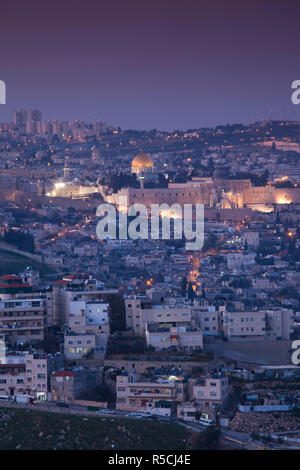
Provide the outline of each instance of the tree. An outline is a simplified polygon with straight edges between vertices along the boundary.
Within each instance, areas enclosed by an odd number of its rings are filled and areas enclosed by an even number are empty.
[[[181,288],[182,296],[184,297],[186,296],[187,286],[187,278],[184,276],[182,279],[181,284]]]
[[[126,323],[125,304],[123,296],[119,294],[112,294],[108,295],[108,299],[110,307],[110,316],[109,314],[111,332],[113,332],[127,329],[126,328]]]
[[[209,157],[208,166],[210,173],[213,173],[215,169],[215,166],[213,158],[211,156]]]
[[[119,173],[121,174],[112,174],[108,177],[103,179],[102,184],[106,184],[110,187],[112,188],[113,192],[117,192],[120,189],[124,187],[133,187],[137,188],[139,187],[139,183],[136,178],[136,175],[130,175],[123,173]]]
[[[206,430],[200,433],[198,439],[196,443],[196,449],[199,450],[216,450],[219,448],[220,442],[220,437],[221,433],[219,429],[214,426],[209,426]]]
[[[54,354],[60,350],[60,346],[62,341],[62,336],[57,335],[58,331],[54,328],[49,328],[46,333],[45,332],[44,338],[38,345],[45,353],[50,354]]]
[[[189,281],[188,288],[188,297],[190,301],[193,301],[195,297],[195,293],[193,288],[192,283],[193,282]]]
[[[187,182],[188,176],[186,171],[181,171],[180,173],[175,176],[175,183],[183,183]]]
[[[276,214],[275,224],[277,225],[281,223],[279,212],[277,209]]]
[[[35,248],[34,237],[30,233],[26,233],[18,230],[14,230],[10,229],[4,233],[4,237],[3,238],[4,242],[17,246],[18,249],[21,250],[25,251],[34,252]]]
[[[96,387],[89,391],[83,391],[81,395],[81,399],[90,401],[107,402],[111,402],[115,401],[115,396],[108,384],[100,384],[96,386]]]

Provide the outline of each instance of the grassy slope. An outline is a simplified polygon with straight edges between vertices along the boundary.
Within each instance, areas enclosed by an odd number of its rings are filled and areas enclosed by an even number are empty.
[[[46,274],[50,274],[55,272],[54,270],[44,264],[38,262],[26,257],[26,256],[21,255],[1,249],[0,250],[0,275],[7,274],[17,274],[28,266],[30,266],[34,269],[39,271],[41,275]]]
[[[191,434],[181,426],[171,423],[162,423],[144,420],[136,420],[111,417],[107,418],[99,418],[74,416],[21,409],[0,408],[0,450],[27,449],[69,449],[100,450],[111,449],[114,444],[114,449],[125,450],[144,450],[148,449],[161,450],[185,450],[186,442]]]

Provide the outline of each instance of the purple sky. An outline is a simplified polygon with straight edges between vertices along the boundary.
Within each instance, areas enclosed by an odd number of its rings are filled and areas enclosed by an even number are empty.
[[[113,125],[130,128],[184,129],[236,122],[248,122],[270,117],[274,119],[300,119],[300,106],[291,105],[291,81],[300,78],[299,47],[300,41],[300,2],[292,0],[254,0],[250,2],[233,0],[154,0],[147,2],[143,0],[80,0],[58,1],[17,0],[0,5],[0,39],[1,49],[0,78],[7,82],[7,105],[0,105],[0,121],[11,120],[15,107],[41,108],[46,119],[70,120],[75,119],[90,120],[103,119]]]

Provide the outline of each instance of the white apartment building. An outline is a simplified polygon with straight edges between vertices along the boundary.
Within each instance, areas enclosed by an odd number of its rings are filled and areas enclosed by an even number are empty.
[[[258,277],[252,280],[252,282],[253,288],[263,290],[273,289],[276,288],[276,283],[271,281],[269,278],[265,277]]]
[[[74,333],[70,334],[66,334],[64,337],[64,351],[67,358],[80,358],[88,353],[94,349],[96,344],[96,338],[94,334],[79,334]]]
[[[266,334],[267,338],[274,340],[289,340],[291,334],[294,330],[294,319],[292,310],[288,309],[280,308],[282,309],[268,310],[265,311],[266,317]]]
[[[81,358],[90,352],[104,358],[106,351],[108,338],[110,333],[109,320],[109,304],[102,302],[89,300],[80,298],[75,300],[70,300],[68,321],[67,324],[67,331],[64,337],[64,348],[66,357],[76,359]]]
[[[25,352],[21,354],[8,355],[4,357],[0,358],[0,395],[4,395],[12,397],[16,395],[28,394],[40,400],[47,400],[47,356],[34,353]]]
[[[202,332],[197,328],[191,328],[190,326],[160,327],[156,324],[151,323],[146,325],[146,333],[145,333],[147,345],[154,347],[158,351],[166,349],[172,346],[184,351],[199,350],[203,350],[203,339]]]
[[[243,233],[241,237],[242,241],[245,244],[247,242],[249,248],[251,247],[253,248],[257,248],[259,245],[260,236],[259,238],[259,232],[253,231],[247,231]]]
[[[85,332],[87,333],[76,333],[64,334],[64,353],[68,359],[80,359],[92,351],[100,359],[104,359],[107,347],[107,340],[108,336],[105,334],[97,334]]]
[[[128,329],[132,329],[135,334],[146,337],[147,345],[153,347],[157,350],[163,350],[173,346],[182,350],[203,349],[203,338],[202,333],[192,317],[192,309],[190,305],[187,305],[174,299],[168,299],[168,303],[162,303],[158,304],[152,303],[150,298],[141,296],[127,299],[125,300],[126,312],[126,324]]]
[[[262,340],[265,338],[266,330],[266,318],[265,311],[259,310],[254,310],[248,311],[225,311],[221,313],[221,326],[223,335],[230,340],[239,340],[245,338],[252,340]]]
[[[63,325],[68,323],[70,312],[70,302],[73,300],[82,300],[94,302],[101,302],[109,294],[116,294],[120,291],[116,289],[104,289],[102,285],[93,279],[87,279],[87,277],[76,277],[76,275],[70,275],[64,277],[62,280],[58,281],[53,284],[53,290],[52,294],[53,298],[53,305],[51,315],[51,323],[55,325],[56,324]]]
[[[82,244],[82,245],[74,247],[74,255],[76,255],[76,254],[80,256],[95,257],[97,256],[98,250],[97,246],[88,244]]]
[[[117,399],[116,408],[118,409],[131,411],[148,410],[154,409],[162,405],[171,407],[172,405],[186,400],[187,394],[187,384],[183,377],[168,376],[160,377],[155,377],[155,379],[147,379],[142,377],[138,374],[133,374],[127,375],[125,372],[124,375],[120,375],[116,377]]]
[[[204,335],[218,335],[220,331],[220,319],[221,311],[225,309],[225,307],[219,306],[218,310],[215,306],[196,306],[192,308],[192,316]]]
[[[255,264],[255,261],[256,253],[247,253],[249,254],[232,252],[223,256],[227,259],[227,265],[229,269],[236,269],[249,266]]]
[[[214,408],[223,406],[228,396],[229,391],[228,382],[228,377],[223,373],[216,373],[206,377],[202,377],[199,379],[189,379],[189,394],[191,399],[196,401],[200,405],[207,407],[212,407]]]
[[[192,311],[191,307],[183,304],[184,303],[179,303],[154,305],[148,297],[135,297],[133,298],[125,299],[126,313],[126,327],[133,330],[135,334],[144,336],[146,332],[146,324],[156,324],[161,327],[177,327],[190,325],[192,321]]]
[[[6,299],[0,300],[0,333],[5,334],[5,341],[12,344],[33,343],[42,341],[44,337],[45,321],[46,316],[43,299],[39,298],[17,298],[15,299]]]
[[[108,314],[109,310],[109,304],[102,302],[94,302],[83,299],[78,300],[70,300],[69,312],[70,310],[69,317],[68,326],[71,331],[78,333],[85,331],[90,332],[94,332],[95,334],[102,333],[109,335],[110,332],[109,327],[109,318]]]
[[[185,421],[197,422],[196,416],[203,416],[207,418],[215,420],[216,416],[218,410],[223,408],[229,393],[228,382],[227,376],[223,373],[210,374],[208,377],[202,377],[188,380],[189,401],[181,403],[177,405],[177,416]]]

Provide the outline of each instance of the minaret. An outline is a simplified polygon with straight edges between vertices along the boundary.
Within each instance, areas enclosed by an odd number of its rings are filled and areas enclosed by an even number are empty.
[[[69,157],[65,157],[65,162],[63,172],[64,170],[64,177],[65,179],[69,179],[70,175],[70,170],[68,162],[69,161]]]
[[[139,175],[140,187],[142,189],[144,189],[144,180],[145,178],[143,172]]]

